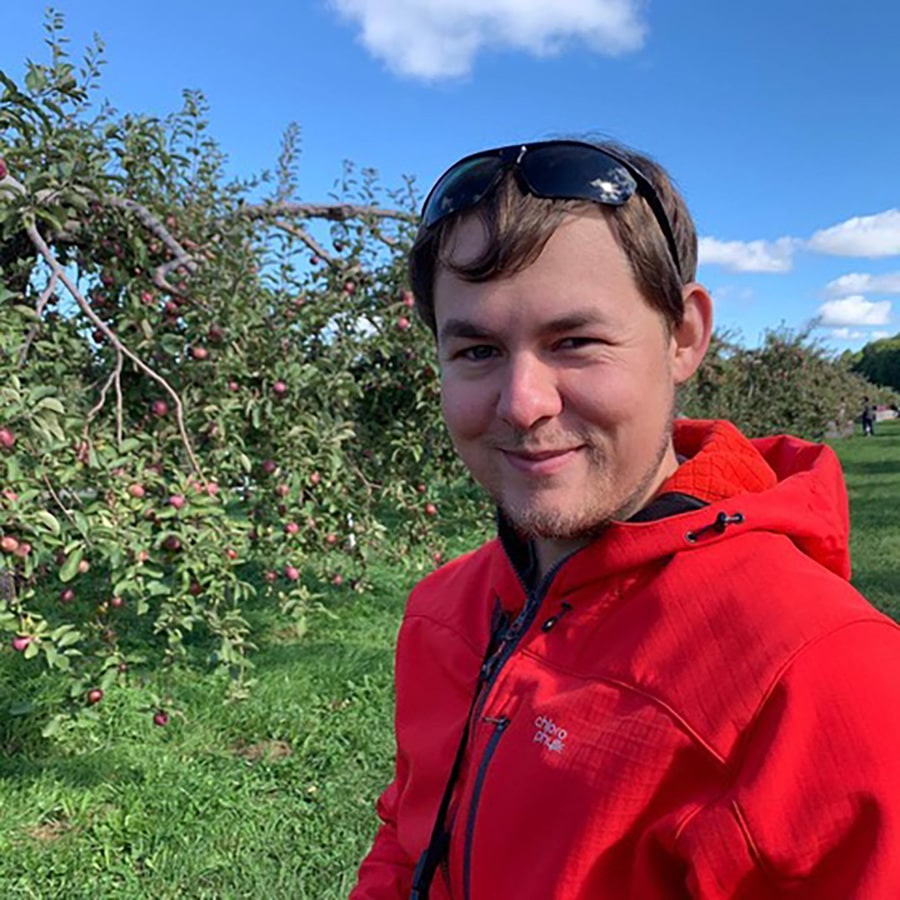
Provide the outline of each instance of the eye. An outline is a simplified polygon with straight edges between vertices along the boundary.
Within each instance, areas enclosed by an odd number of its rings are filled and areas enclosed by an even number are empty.
[[[457,357],[476,362],[485,361],[491,358],[497,353],[497,349],[490,345],[482,344],[484,345],[476,345],[468,347],[460,351],[456,355]]]
[[[596,344],[602,343],[599,339],[591,337],[568,337],[559,341],[556,346],[560,350],[575,350]]]

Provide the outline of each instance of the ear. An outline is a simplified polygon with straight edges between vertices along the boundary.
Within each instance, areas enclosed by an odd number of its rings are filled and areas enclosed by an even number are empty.
[[[713,304],[711,296],[703,286],[693,281],[682,288],[684,314],[681,324],[673,329],[671,339],[673,381],[680,385],[691,377],[700,365],[706,353],[712,335]]]

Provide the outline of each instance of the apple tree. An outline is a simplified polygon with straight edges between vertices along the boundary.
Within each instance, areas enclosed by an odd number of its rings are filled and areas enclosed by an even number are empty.
[[[412,184],[385,193],[372,171],[346,166],[328,203],[309,203],[298,198],[299,129],[289,126],[275,171],[243,180],[228,176],[225,154],[208,133],[204,96],[186,91],[182,110],[162,119],[119,112],[96,100],[103,60],[99,41],[73,63],[58,14],[47,20],[48,61],[28,63],[21,83],[0,71],[0,627],[9,651],[69,674],[71,710],[93,710],[105,692],[135,668],[191,660],[226,666],[240,684],[254,640],[246,612],[253,605],[275,604],[299,624],[328,587],[361,587],[371,553],[435,552],[436,526],[450,507],[470,515],[474,502],[440,425],[432,342],[412,314],[403,263],[415,223],[416,196]]]

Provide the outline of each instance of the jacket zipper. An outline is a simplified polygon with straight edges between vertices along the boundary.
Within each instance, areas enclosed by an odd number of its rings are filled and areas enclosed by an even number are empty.
[[[536,591],[529,591],[517,570],[517,574],[526,594],[526,602],[518,617],[506,629],[495,651],[482,665],[477,690],[480,695],[472,714],[472,722],[478,721],[491,690],[503,667],[515,651],[520,641],[534,621],[557,571],[565,561],[564,557],[548,571]],[[464,898],[469,899],[469,880],[468,873],[470,862],[472,834],[479,796],[489,761],[503,732],[509,723],[508,718],[486,719],[495,723],[495,729],[480,762],[473,791],[465,836],[463,871]],[[444,876],[449,885],[449,861],[445,855]]]
[[[470,900],[471,855],[474,829],[480,797],[486,772],[501,737],[509,723],[509,719],[505,717],[485,720],[494,723],[494,729],[480,762],[476,776],[466,823],[463,865],[463,883],[465,900]]]

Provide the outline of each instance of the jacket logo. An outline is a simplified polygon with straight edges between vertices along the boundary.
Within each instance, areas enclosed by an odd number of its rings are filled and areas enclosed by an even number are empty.
[[[534,735],[533,742],[544,745],[550,752],[561,753],[565,750],[565,742],[568,733],[566,729],[559,726],[552,720],[544,716],[538,716],[535,721],[536,730]]]

